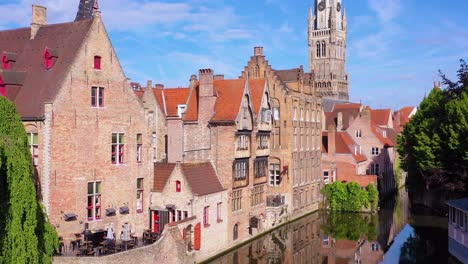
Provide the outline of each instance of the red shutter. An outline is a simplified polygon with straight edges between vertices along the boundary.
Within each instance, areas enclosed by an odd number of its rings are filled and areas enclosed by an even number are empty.
[[[186,241],[186,228],[184,228],[183,231],[183,240]]]
[[[6,98],[6,85],[4,83],[2,78],[1,77],[0,75],[0,96],[5,96]]]
[[[10,68],[9,60],[7,56],[5,55],[2,56],[3,67],[6,71],[7,70]]]
[[[195,226],[194,233],[194,249],[196,250],[200,250],[201,246],[201,224],[199,223]]]
[[[95,56],[94,59],[94,69],[101,70],[101,57],[99,56]]]
[[[45,68],[48,70],[52,68],[53,66],[53,59],[51,55],[49,50],[47,49],[46,48],[44,56],[44,60]]]

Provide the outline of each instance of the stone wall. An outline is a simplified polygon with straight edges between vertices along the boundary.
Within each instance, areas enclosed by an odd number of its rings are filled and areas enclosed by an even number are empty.
[[[117,254],[99,257],[56,257],[52,260],[54,264],[104,264],[108,263],[117,264],[140,263],[154,263],[163,264],[186,263],[195,263],[192,257],[186,253],[182,236],[177,226],[167,227],[162,236],[157,242],[151,245],[144,247],[123,252]]]

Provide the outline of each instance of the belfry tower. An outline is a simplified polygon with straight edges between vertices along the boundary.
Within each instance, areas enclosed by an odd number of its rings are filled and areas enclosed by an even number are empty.
[[[347,26],[347,19],[346,12],[342,5],[342,0],[315,0],[314,11],[309,9],[308,28],[309,61],[310,71],[315,73],[315,86],[317,91],[325,98],[343,100],[349,100],[349,82],[346,67]]]

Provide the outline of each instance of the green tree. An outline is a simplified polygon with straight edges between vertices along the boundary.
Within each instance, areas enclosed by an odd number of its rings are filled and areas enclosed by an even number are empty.
[[[429,188],[434,187],[450,191],[466,192],[468,185],[468,151],[466,147],[468,143],[468,67],[463,59],[457,75],[459,79],[456,83],[449,80],[441,71],[441,77],[446,88],[444,91],[436,87],[431,92],[421,103],[418,111],[411,121],[406,125],[402,134],[398,139],[398,151],[402,158],[402,166],[409,174],[408,183],[422,183]]]
[[[332,184],[329,184],[324,187],[321,192],[325,196],[328,203],[331,211],[336,211],[359,212],[365,208],[369,208],[369,203],[371,206],[371,210],[375,210],[377,206],[378,202],[378,191],[372,183],[364,189],[359,186],[359,184],[352,182],[346,184],[339,181],[337,181]]]
[[[16,111],[14,105],[5,98],[0,96],[0,213],[0,258],[0,263],[51,263],[51,257],[58,244],[58,239],[55,231],[48,221],[36,198],[36,192],[32,177],[33,168],[32,167],[31,156],[25,131],[19,115]]]

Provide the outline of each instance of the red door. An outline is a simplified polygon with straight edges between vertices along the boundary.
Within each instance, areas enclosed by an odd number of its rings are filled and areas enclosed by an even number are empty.
[[[194,249],[196,250],[200,250],[201,248],[201,224],[199,223],[195,226],[194,235]]]
[[[158,233],[159,233],[159,211],[153,211],[153,232]]]

